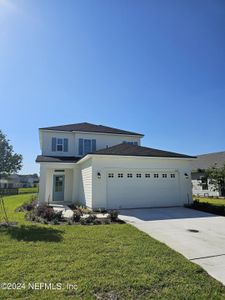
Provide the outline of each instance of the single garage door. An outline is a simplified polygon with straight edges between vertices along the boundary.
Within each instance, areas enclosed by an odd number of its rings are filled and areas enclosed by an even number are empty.
[[[111,171],[107,172],[107,207],[110,208],[120,209],[123,208],[135,208],[156,207],[177,206],[181,205],[179,198],[179,186],[178,184],[179,180],[177,172],[155,171],[138,171],[121,170],[117,171]]]

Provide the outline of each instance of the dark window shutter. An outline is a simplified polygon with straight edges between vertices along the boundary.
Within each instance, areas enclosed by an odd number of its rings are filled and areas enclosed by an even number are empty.
[[[96,139],[93,139],[92,142],[92,152],[95,152],[96,150]]]
[[[79,141],[79,155],[83,155],[83,139],[80,138]]]
[[[64,138],[64,152],[68,152],[68,139],[66,138]]]
[[[56,150],[56,139],[54,136],[52,139],[52,152],[55,152]]]

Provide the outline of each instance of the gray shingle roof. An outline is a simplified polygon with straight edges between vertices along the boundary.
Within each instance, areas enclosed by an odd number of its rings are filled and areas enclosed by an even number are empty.
[[[221,152],[218,152],[206,154],[198,155],[196,160],[191,163],[193,172],[195,170],[201,169],[204,170],[216,164],[217,167],[221,167],[224,165],[225,161],[225,151]]]
[[[123,130],[119,129],[105,126],[88,123],[84,122],[86,123],[78,123],[74,124],[64,125],[49,127],[40,128],[40,129],[49,130],[65,131],[69,132],[78,131],[86,132],[105,133],[118,134],[135,135],[142,136],[144,135],[139,133]]]
[[[173,152],[165,151],[157,149],[128,144],[129,143],[123,143],[112,147],[99,150],[93,153],[93,154],[106,155],[112,155],[133,156],[154,157],[161,157],[182,158],[195,158],[195,157]]]
[[[52,162],[73,163],[77,162],[80,158],[80,157],[63,156],[48,156],[38,155],[36,159],[36,162]]]

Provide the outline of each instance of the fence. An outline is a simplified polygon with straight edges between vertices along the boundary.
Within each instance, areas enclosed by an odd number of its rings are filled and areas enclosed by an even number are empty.
[[[19,193],[19,189],[17,188],[0,188],[0,195],[4,196],[9,195],[17,195]]]

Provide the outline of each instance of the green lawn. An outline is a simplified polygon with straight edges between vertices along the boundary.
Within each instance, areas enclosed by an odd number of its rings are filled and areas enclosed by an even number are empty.
[[[35,187],[31,188],[19,188],[19,194],[34,193],[38,193],[38,187]]]
[[[30,198],[30,195],[18,195],[5,198],[6,205],[10,220],[19,222],[21,226],[14,228],[0,228],[0,282],[14,282],[27,284],[34,282],[63,283],[63,290],[33,290],[29,289],[13,290],[0,290],[0,300],[11,299],[44,299],[48,300],[67,299],[178,299],[225,299],[225,288],[218,282],[212,278],[203,270],[163,244],[153,239],[129,225],[116,224],[112,225],[88,226],[63,226],[35,225],[25,221],[23,213],[15,213],[14,209]],[[78,287],[77,291],[65,289],[67,283],[74,284]]]
[[[198,202],[203,202],[212,204],[216,206],[225,205],[225,199],[208,198],[204,197],[200,197],[194,196],[193,199],[197,199],[200,201]]]

